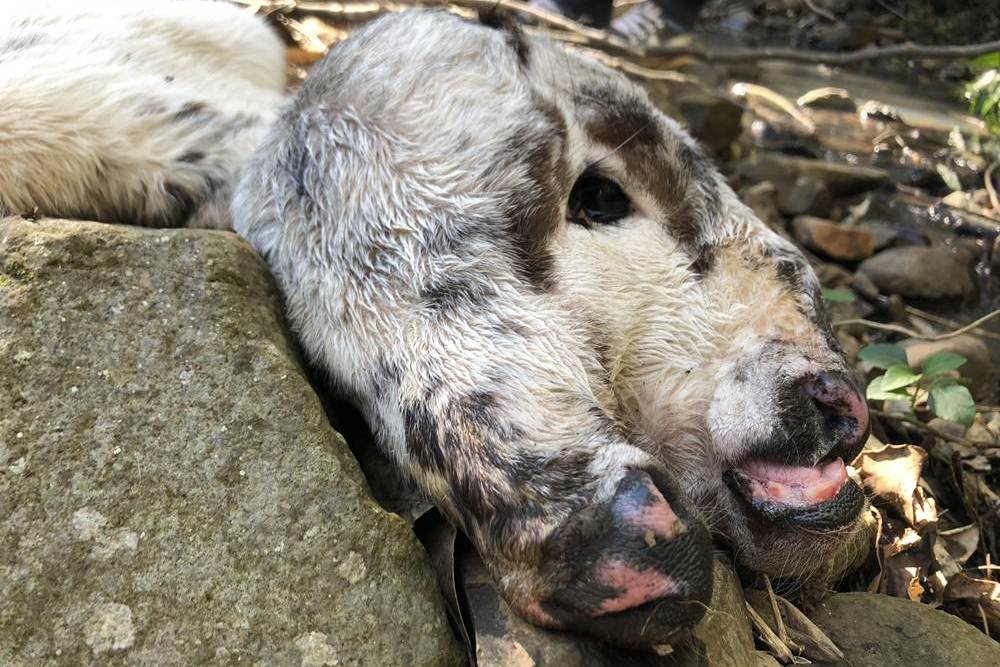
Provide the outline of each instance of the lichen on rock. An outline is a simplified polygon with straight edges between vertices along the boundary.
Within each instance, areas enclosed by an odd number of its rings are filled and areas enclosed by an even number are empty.
[[[246,244],[233,234],[190,230],[161,231],[59,220],[30,221],[12,218],[0,220],[0,508],[0,663],[4,665],[225,664],[452,665],[461,660],[427,558],[406,523],[376,505],[345,442],[330,426],[282,316],[282,303],[264,264]]]

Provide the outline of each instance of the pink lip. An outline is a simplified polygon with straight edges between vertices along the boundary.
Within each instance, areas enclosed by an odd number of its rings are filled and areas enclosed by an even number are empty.
[[[834,498],[847,481],[846,467],[842,459],[838,458],[831,462],[813,467],[793,466],[753,461],[741,467],[740,471],[749,478],[751,493],[754,501],[774,503],[781,505],[795,507],[806,507],[828,501]]]

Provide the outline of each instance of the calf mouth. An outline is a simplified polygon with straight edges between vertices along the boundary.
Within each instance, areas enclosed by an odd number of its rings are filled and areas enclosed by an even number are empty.
[[[768,523],[789,527],[820,531],[832,531],[850,526],[858,520],[865,507],[865,496],[860,486],[848,477],[843,459],[838,457],[825,460],[814,466],[800,466],[757,460],[749,460],[723,473],[723,479],[749,513]]]

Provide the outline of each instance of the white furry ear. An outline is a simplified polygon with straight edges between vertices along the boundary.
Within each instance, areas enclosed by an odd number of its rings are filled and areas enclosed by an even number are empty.
[[[350,233],[353,228],[365,227],[365,216],[378,214],[380,198],[386,194],[380,184],[385,175],[373,173],[393,163],[385,133],[372,131],[353,109],[319,106],[304,112],[293,107],[265,138],[261,147],[243,168],[233,201],[232,210],[235,231],[245,238],[266,258],[295,246],[282,241],[281,237],[286,234],[324,236],[323,227],[335,232]]]

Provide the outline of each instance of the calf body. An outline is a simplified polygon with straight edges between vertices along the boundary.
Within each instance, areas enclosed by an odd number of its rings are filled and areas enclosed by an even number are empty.
[[[280,46],[262,26],[228,8],[207,4],[211,36],[235,35],[206,56],[212,65],[180,55],[206,33],[205,23],[185,18],[198,3],[154,3],[130,10],[101,9],[111,22],[71,14],[62,24],[44,11],[20,21],[0,49],[0,210],[160,224],[224,225],[229,221],[266,258],[286,298],[289,319],[309,357],[337,391],[360,407],[385,452],[474,543],[510,604],[539,625],[582,631],[626,644],[659,644],[700,617],[710,593],[712,539],[728,546],[745,566],[774,575],[809,576],[825,568],[857,531],[864,497],[843,472],[867,430],[867,413],[825,319],[817,282],[801,254],[742,205],[684,130],[653,107],[642,90],[615,72],[508,25],[480,25],[438,12],[414,11],[377,20],[355,32],[321,61],[279,115]],[[79,68],[66,59],[32,88],[23,73],[31,47],[73,34]],[[86,79],[94,62],[110,63],[104,77]],[[232,175],[256,145],[237,182]]]

